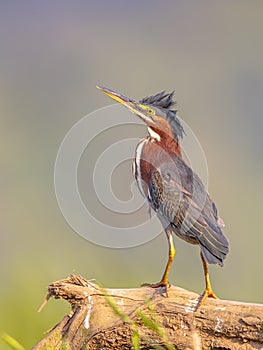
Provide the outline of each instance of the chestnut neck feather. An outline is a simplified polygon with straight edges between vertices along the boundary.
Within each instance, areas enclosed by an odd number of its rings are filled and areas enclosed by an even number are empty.
[[[168,164],[168,163],[172,161],[177,157],[181,157],[181,151],[179,142],[175,139],[170,137],[166,134],[164,135],[158,135],[161,136],[157,139],[150,136],[144,139],[138,144],[135,155],[134,164],[134,175],[137,182],[139,188],[144,197],[148,198],[148,192],[151,174],[160,166],[164,163]]]
[[[168,153],[177,156],[181,157],[181,150],[179,140],[179,138],[175,138],[175,137],[169,125],[166,121],[162,121],[158,126],[151,126],[149,129],[150,137],[149,135],[149,140],[153,142],[157,143],[158,146],[162,148]],[[152,134],[154,133],[155,135]]]
[[[162,136],[164,135],[160,136],[160,141],[156,141],[158,146],[165,150],[165,151],[171,155],[175,156],[180,157],[182,156],[181,151],[181,149],[179,141],[174,138],[170,138],[168,135]]]

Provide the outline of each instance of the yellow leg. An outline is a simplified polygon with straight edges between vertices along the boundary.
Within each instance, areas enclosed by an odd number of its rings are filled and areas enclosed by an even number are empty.
[[[195,311],[200,307],[207,298],[211,298],[218,299],[218,298],[214,293],[212,289],[209,275],[207,262],[206,261],[203,256],[202,252],[200,253],[203,265],[204,272],[205,276],[205,280],[206,286],[205,290],[201,296],[198,303]]]
[[[143,283],[142,286],[150,287],[152,288],[165,287],[167,292],[167,289],[169,286],[168,276],[170,268],[174,258],[176,251],[174,247],[172,235],[172,231],[171,231],[167,229],[166,233],[169,245],[169,256],[168,260],[164,273],[160,282],[152,284],[150,283]]]

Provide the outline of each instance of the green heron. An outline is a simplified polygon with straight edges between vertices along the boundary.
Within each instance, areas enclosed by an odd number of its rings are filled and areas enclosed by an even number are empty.
[[[180,140],[183,136],[184,130],[175,110],[171,107],[176,103],[172,100],[174,92],[170,93],[163,92],[144,98],[138,102],[104,87],[96,86],[110,97],[123,105],[144,121],[148,128],[149,135],[140,141],[136,149],[133,167],[134,176],[140,191],[148,203],[149,207],[155,211],[162,224],[168,240],[169,248],[169,258],[164,273],[160,282],[154,284],[146,283],[142,285],[156,288],[165,286],[166,292],[169,285],[168,278],[169,271],[175,254],[175,250],[173,242],[173,233],[189,243],[199,245],[204,270],[206,287],[199,300],[196,310],[207,297],[217,298],[212,289],[208,271],[208,264],[219,264],[221,267],[229,251],[229,244],[221,229],[224,225],[223,220],[218,216],[218,212],[215,204],[206,190],[201,180],[187,164],[183,159],[180,146]]]

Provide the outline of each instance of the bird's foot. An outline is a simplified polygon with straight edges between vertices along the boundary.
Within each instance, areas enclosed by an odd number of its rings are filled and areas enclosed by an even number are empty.
[[[167,297],[168,297],[168,288],[170,287],[170,283],[169,282],[161,281],[157,283],[145,283],[141,284],[141,287],[148,287],[156,289],[159,288],[163,288],[165,292]]]
[[[195,309],[195,313],[197,311],[207,298],[219,299],[213,291],[212,289],[205,289],[205,290],[201,296],[200,296],[199,300]]]

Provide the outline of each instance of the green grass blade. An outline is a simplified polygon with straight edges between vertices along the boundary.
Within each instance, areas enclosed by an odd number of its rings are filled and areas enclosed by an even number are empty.
[[[2,333],[1,336],[1,337],[5,343],[9,345],[12,349],[17,350],[25,350],[25,348],[17,341],[12,337],[6,333]]]
[[[132,349],[135,350],[140,350],[140,346],[139,337],[138,331],[134,331],[132,335]]]

